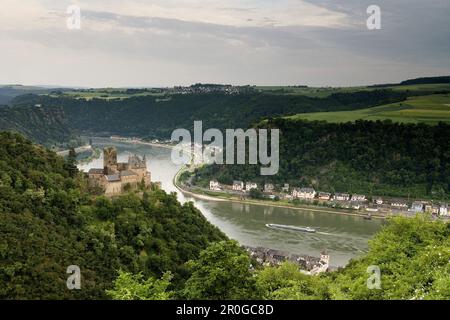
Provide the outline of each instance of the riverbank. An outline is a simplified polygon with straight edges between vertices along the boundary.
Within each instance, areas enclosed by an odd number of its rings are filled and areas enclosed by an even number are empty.
[[[90,145],[83,145],[85,146],[81,146],[74,149],[76,153],[80,153],[88,151],[92,149],[92,146]],[[66,149],[68,150],[57,151],[56,154],[60,156],[67,156],[69,154],[70,150],[71,149]]]
[[[366,218],[367,214],[355,212],[325,208],[314,206],[302,205],[302,206],[286,203],[276,203],[272,201],[264,200],[241,199],[231,196],[223,196],[219,194],[214,195],[207,195],[187,189],[180,183],[179,178],[182,173],[186,171],[186,167],[182,167],[173,178],[173,184],[178,190],[184,194],[194,197],[194,198],[212,201],[225,201],[233,203],[249,204],[261,206],[268,206],[272,207],[289,209],[300,210],[304,211],[305,210],[323,213],[344,215],[349,216],[353,216],[362,218]],[[387,216],[381,215],[372,214],[371,217],[375,219],[386,219]],[[214,194],[216,192],[209,191],[210,194]]]

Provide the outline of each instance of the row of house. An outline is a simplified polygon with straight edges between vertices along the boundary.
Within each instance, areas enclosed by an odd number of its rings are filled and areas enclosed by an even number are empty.
[[[340,193],[318,192],[312,188],[307,187],[301,188],[293,188],[291,193],[289,184],[284,184],[281,189],[285,199],[298,199],[310,201],[314,200],[329,201],[343,204],[345,207],[359,209],[368,203],[367,195],[358,194]],[[379,197],[373,199],[373,205],[380,208],[383,206],[389,210],[407,211],[416,213],[419,212],[429,212],[443,216],[449,216],[448,205],[444,203],[440,204],[432,204],[428,202],[418,201],[413,202],[411,206],[403,199],[394,199],[386,200]],[[258,184],[253,182],[246,182],[235,180],[230,188],[234,191],[243,192],[248,192],[253,189],[259,189]],[[271,194],[274,198],[275,187],[273,184],[265,183],[262,189],[265,193]],[[210,183],[210,189],[217,191],[230,186],[221,186],[218,181],[212,180]],[[367,210],[374,210],[374,207]]]
[[[322,251],[320,258],[305,255],[289,254],[283,252],[278,250],[271,249],[260,247],[255,248],[248,246],[244,246],[244,247],[250,255],[253,258],[261,265],[275,266],[279,266],[284,262],[289,261],[297,265],[298,265],[299,269],[309,274],[317,274],[329,271],[330,265],[330,256],[326,251]]]

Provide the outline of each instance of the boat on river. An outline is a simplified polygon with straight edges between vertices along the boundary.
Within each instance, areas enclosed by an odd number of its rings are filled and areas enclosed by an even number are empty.
[[[297,231],[301,232],[314,233],[316,232],[316,229],[309,227],[301,227],[285,225],[273,224],[266,224],[266,227],[276,229],[281,229]]]

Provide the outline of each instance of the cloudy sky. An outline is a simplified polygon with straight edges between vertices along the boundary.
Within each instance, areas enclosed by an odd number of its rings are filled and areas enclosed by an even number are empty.
[[[420,76],[450,75],[450,0],[444,0],[185,0],[80,0],[76,1],[56,0],[0,0],[0,84],[57,85],[92,87],[173,86],[200,82],[207,83],[274,85],[304,84],[318,86],[344,86],[392,82]],[[381,30],[368,30],[366,23],[368,17],[367,6],[375,4],[381,8]],[[67,29],[67,7],[76,4],[81,10],[81,30]]]

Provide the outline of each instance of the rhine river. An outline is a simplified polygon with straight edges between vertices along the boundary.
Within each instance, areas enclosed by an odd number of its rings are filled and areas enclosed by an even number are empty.
[[[368,250],[368,241],[381,227],[383,221],[376,219],[369,221],[359,217],[284,208],[273,207],[262,205],[235,203],[223,201],[202,200],[183,195],[173,184],[173,177],[181,167],[171,162],[171,150],[167,148],[119,142],[104,138],[92,138],[94,147],[102,148],[106,146],[115,146],[118,151],[118,160],[125,162],[130,154],[147,155],[147,165],[152,177],[152,181],[161,181],[163,189],[167,192],[176,192],[180,202],[192,201],[195,205],[211,223],[217,226],[229,237],[236,240],[242,245],[257,246],[280,250],[288,253],[305,254],[318,257],[323,249],[330,253],[331,265],[338,266],[343,266],[352,258],[357,257]],[[313,234],[284,230],[269,229],[265,225],[269,223],[309,227],[317,228],[318,232]],[[103,157],[78,166],[82,170],[87,171],[91,168],[103,168]]]

